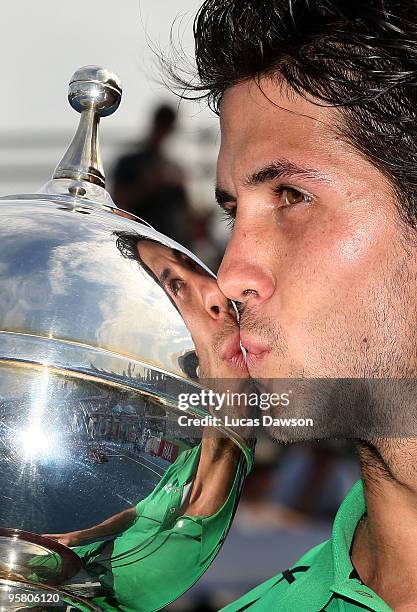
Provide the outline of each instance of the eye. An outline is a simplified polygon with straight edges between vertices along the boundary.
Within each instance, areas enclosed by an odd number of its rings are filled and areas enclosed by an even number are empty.
[[[169,280],[168,285],[170,291],[174,296],[178,296],[179,292],[184,285],[185,287],[185,283],[182,279],[178,278],[173,278]]]
[[[298,189],[294,188],[284,185],[280,185],[274,189],[274,193],[280,196],[281,204],[280,208],[285,208],[293,206],[299,204],[308,204],[314,201],[310,195],[300,191]]]

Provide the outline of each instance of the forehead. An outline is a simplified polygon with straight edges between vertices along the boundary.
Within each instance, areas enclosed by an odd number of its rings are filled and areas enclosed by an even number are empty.
[[[169,257],[172,250],[164,245],[155,242],[150,240],[142,239],[137,242],[137,248],[140,256],[150,258]]]
[[[190,272],[209,277],[209,275],[199,264],[186,254],[180,251],[149,240],[140,240],[137,244],[137,248],[139,256],[144,263],[155,272],[162,269],[166,266],[171,267],[174,263],[176,269],[181,269],[182,272]]]
[[[378,171],[339,136],[336,129],[341,117],[336,109],[317,105],[269,78],[260,79],[259,85],[252,80],[241,83],[230,88],[225,92],[220,109],[221,141],[218,170],[219,179],[239,175],[277,158],[285,158],[293,162],[315,167],[319,170],[328,171],[333,167],[338,172],[356,165],[366,164],[370,170]]]

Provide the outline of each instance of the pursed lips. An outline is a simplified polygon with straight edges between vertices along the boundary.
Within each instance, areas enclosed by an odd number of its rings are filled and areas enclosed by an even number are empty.
[[[271,350],[269,346],[255,338],[249,336],[241,332],[240,339],[241,343],[245,350],[246,354],[246,364],[249,371],[254,369],[258,367],[263,359],[264,359]]]
[[[227,344],[223,351],[221,353],[221,358],[236,367],[243,367],[247,366],[248,369],[255,368],[259,365],[262,360],[271,350],[268,346],[256,339],[242,334],[236,334]]]

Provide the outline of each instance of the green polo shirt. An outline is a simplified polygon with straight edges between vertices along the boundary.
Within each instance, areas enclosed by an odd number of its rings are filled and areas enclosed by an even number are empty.
[[[377,612],[393,612],[392,608],[387,605],[373,590],[362,584],[351,562],[350,553],[355,531],[358,523],[366,511],[363,483],[360,479],[352,488],[343,502],[335,518],[331,538],[307,552],[302,558],[289,569],[281,573],[255,588],[238,600],[223,608],[221,612],[240,612],[248,610],[252,612],[353,612],[359,610],[365,610]]]
[[[191,482],[195,474],[200,454],[201,445],[181,453],[177,459],[168,469],[153,491],[135,507],[137,516],[133,525],[112,541],[101,541],[73,548],[81,559],[85,570],[101,584],[104,590],[103,595],[92,600],[105,612],[151,612],[161,609],[184,593],[205,571],[217,553],[223,541],[232,518],[240,488],[240,475],[236,475],[233,485],[223,506],[214,515],[203,517],[186,516],[181,513],[181,508],[185,485]],[[78,610],[84,610],[82,606],[77,605]],[[246,458],[251,464],[251,456]]]

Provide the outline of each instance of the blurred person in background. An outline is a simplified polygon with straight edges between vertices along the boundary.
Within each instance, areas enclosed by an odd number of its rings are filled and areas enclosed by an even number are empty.
[[[177,111],[170,105],[164,104],[157,107],[154,111],[148,135],[142,142],[138,143],[135,151],[120,158],[115,165],[113,180],[113,199],[118,207],[147,221],[152,227],[189,248],[193,245],[194,233],[194,217],[187,193],[184,173],[181,167],[168,157],[164,149],[167,140],[177,130],[178,116]]]

